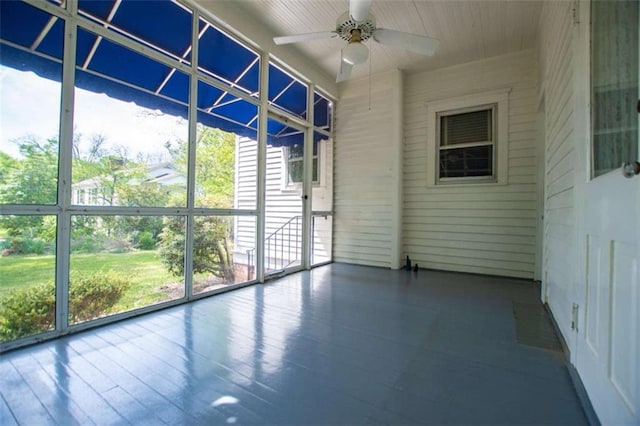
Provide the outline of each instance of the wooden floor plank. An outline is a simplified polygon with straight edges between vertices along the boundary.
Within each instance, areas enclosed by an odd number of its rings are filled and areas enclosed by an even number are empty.
[[[2,391],[0,389],[0,424],[8,426],[18,425],[17,421],[10,408],[4,396]]]
[[[11,361],[4,361],[0,363],[0,376],[2,379],[2,397],[10,408],[12,414],[16,421],[21,424],[52,424],[54,420],[40,400]],[[15,360],[17,357],[11,357]]]
[[[522,280],[432,271],[415,273],[341,264],[332,264],[258,285],[247,287],[7,353],[0,360],[0,413],[7,424],[286,424],[362,424],[431,423],[586,424],[586,419],[568,377],[563,356],[517,343],[513,303],[539,304],[539,290],[533,283]]]
[[[88,416],[90,423],[101,424],[110,423],[114,424],[126,422],[100,395],[92,386],[98,386],[98,381],[94,381],[90,375],[86,380],[77,374],[68,364],[68,355],[72,350],[59,350],[67,345],[64,340],[54,342],[42,345],[51,350],[49,354],[40,353],[33,356],[43,374],[47,375],[55,384],[56,388],[55,398],[62,403],[67,400],[71,401],[84,413]],[[72,336],[73,340],[80,336]]]
[[[38,366],[38,362],[32,357],[16,358],[12,362],[17,370],[21,372],[23,378],[50,414],[53,419],[66,419],[65,423],[71,425],[87,425],[93,423],[90,419],[77,405],[74,400],[64,393],[59,392],[58,384],[50,378],[51,377],[39,368],[33,368],[33,366]]]

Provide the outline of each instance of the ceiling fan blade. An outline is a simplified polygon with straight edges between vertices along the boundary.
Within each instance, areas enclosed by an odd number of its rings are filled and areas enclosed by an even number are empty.
[[[407,33],[390,29],[378,28],[373,32],[373,39],[378,42],[385,45],[402,48],[417,53],[428,56],[432,56],[435,52],[439,45],[439,40],[434,38],[420,35]]]
[[[339,72],[336,79],[336,83],[339,83],[347,80],[350,76],[353,66],[351,63],[347,62],[342,58],[342,53],[341,56],[341,63]]]
[[[318,32],[299,34],[287,36],[274,37],[273,40],[276,45],[280,45],[300,42],[312,40],[325,39],[336,37],[337,35],[336,31],[326,31],[322,32]]]
[[[352,18],[356,21],[362,21],[368,18],[370,12],[371,0],[350,0],[349,5],[349,13]]]

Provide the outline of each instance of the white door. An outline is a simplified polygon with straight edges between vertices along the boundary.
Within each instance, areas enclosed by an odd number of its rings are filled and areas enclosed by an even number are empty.
[[[600,1],[591,3],[591,138],[592,178],[585,189],[584,260],[584,282],[581,286],[581,312],[574,360],[597,415],[603,424],[640,424],[640,177],[630,170],[637,166],[639,147],[638,81],[639,77],[639,6],[637,0],[608,2]],[[629,176],[625,177],[620,166],[624,161],[629,163]]]
[[[305,150],[305,130],[292,123],[287,123],[282,119],[275,116],[268,118],[267,128],[269,135],[273,137],[272,143],[267,144],[266,166],[265,205],[264,260],[264,276],[300,271],[303,267],[303,246],[307,227],[304,219],[308,201],[304,193],[304,182],[306,176],[303,158]]]

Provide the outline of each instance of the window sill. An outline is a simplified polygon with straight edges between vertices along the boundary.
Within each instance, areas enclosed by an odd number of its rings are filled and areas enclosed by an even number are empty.
[[[507,181],[501,182],[495,179],[489,180],[473,180],[451,181],[437,181],[437,180],[433,183],[428,183],[427,187],[431,188],[446,187],[466,187],[470,186],[479,187],[484,187],[505,186],[507,185]]]
[[[284,184],[281,188],[281,193],[301,193],[303,190],[303,185],[300,183],[294,183],[296,184],[291,184],[284,186]],[[312,188],[312,190],[321,189],[325,188],[325,185],[323,185],[319,183],[313,183]]]

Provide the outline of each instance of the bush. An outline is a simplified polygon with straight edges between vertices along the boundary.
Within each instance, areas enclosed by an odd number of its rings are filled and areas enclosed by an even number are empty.
[[[96,236],[82,236],[78,237],[72,237],[71,244],[71,253],[96,253],[102,251],[104,244],[104,239],[100,237]]]
[[[45,241],[39,238],[32,238],[14,237],[9,240],[7,247],[11,254],[42,254],[48,249]]]
[[[55,313],[55,287],[53,283],[40,284],[14,290],[0,301],[0,341],[5,341],[27,336],[53,328]]]
[[[55,313],[55,287],[53,283],[49,282],[15,290],[0,301],[0,341],[5,341],[27,336],[53,328]],[[131,285],[130,280],[111,272],[104,272],[100,271],[88,275],[84,274],[72,274],[70,278],[69,299],[69,318],[71,324],[96,318],[105,315],[116,304]]]
[[[153,236],[151,232],[143,231],[137,235],[137,248],[141,250],[152,250],[156,248],[157,241]]]
[[[69,293],[69,313],[70,323],[75,323],[85,321],[99,317],[103,315],[118,302],[125,292],[130,288],[131,284],[129,279],[111,271],[107,272],[98,271],[88,275],[80,274],[72,274],[70,278]]]

